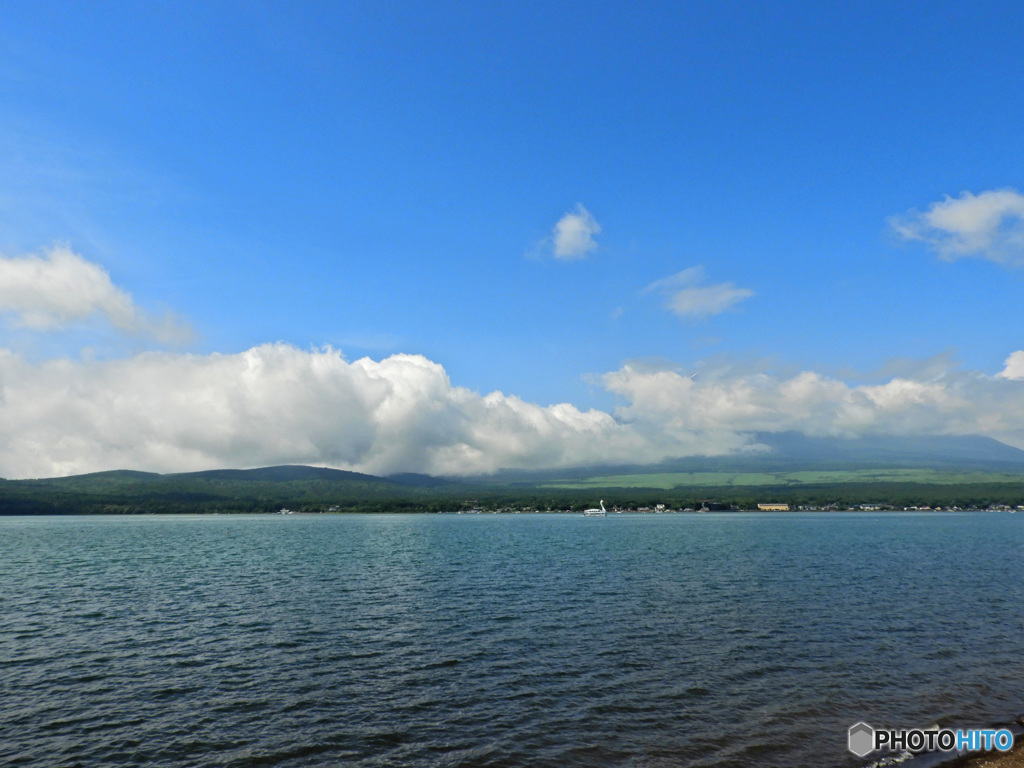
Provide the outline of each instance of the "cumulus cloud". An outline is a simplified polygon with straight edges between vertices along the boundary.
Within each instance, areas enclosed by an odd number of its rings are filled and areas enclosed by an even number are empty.
[[[34,364],[9,351],[0,350],[0,475],[8,477],[56,476],[115,468],[145,469],[160,472],[297,463],[313,464],[383,474],[404,471],[459,475],[490,472],[502,467],[565,466],[603,461],[656,460],[640,438],[605,412],[580,410],[568,404],[543,407],[497,392],[485,396],[451,384],[442,366],[416,355],[396,355],[377,362],[367,358],[349,362],[335,350],[303,351],[284,344],[258,346],[238,354],[187,355],[155,351],[120,360],[90,361],[54,360]]]
[[[593,237],[601,232],[601,227],[590,212],[581,204],[577,204],[575,210],[568,212],[556,223],[551,236],[553,253],[556,258],[570,260],[583,258],[596,249],[598,244]]]
[[[1009,379],[1024,379],[1024,351],[1016,351],[1009,356],[1005,362],[1004,370],[998,374],[999,377]]]
[[[889,220],[896,232],[905,239],[923,242],[945,259],[950,260],[966,256],[982,257],[995,262],[1016,266],[1024,266],[1024,195],[1012,189],[986,191],[976,195],[964,191],[959,198],[946,197],[943,201],[933,203],[924,213],[915,210]]]
[[[752,290],[737,287],[732,283],[704,285],[705,276],[703,266],[689,268],[657,281],[646,287],[645,292],[655,291],[666,295],[666,307],[678,316],[702,319],[722,313],[744,300],[754,295]]]
[[[188,340],[192,331],[174,317],[154,318],[141,311],[134,303],[130,295],[113,284],[108,273],[100,266],[86,260],[66,247],[56,247],[42,254],[10,258],[0,255],[0,313],[12,317],[16,325],[36,330],[48,331],[61,329],[99,315],[121,332],[151,338],[161,343],[178,344]]]
[[[893,434],[986,435],[1018,444],[1024,440],[1024,382],[1011,381],[1007,375],[987,376],[977,372],[948,371],[927,381],[895,377],[881,384],[853,385],[809,370],[790,376],[704,371],[694,379],[672,370],[648,370],[628,365],[604,376],[605,386],[627,402],[615,412],[616,418],[646,436],[656,436],[663,445],[685,444],[696,436],[705,443],[709,452],[729,452],[755,432],[800,431],[807,435],[849,437]],[[1024,353],[1013,353],[1006,372],[1024,373],[1010,364],[1024,362]]]
[[[418,355],[349,361],[333,349],[305,351],[285,344],[265,344],[237,354],[190,355],[155,351],[119,360],[31,362],[8,350],[0,350],[0,477],[45,477],[125,467],[164,472],[301,463],[381,474],[410,471],[441,475],[471,475],[506,468],[566,467],[607,463],[649,463],[672,457],[727,454],[751,448],[755,433],[797,430],[809,435],[849,436],[900,434],[985,435],[1024,445],[1024,350],[1010,355],[1004,371],[993,376],[949,369],[927,378],[895,377],[878,384],[854,385],[810,370],[786,376],[705,366],[696,377],[666,366],[628,364],[599,378],[600,383],[623,402],[614,412],[583,410],[567,403],[544,407],[498,391],[484,395],[452,384],[442,366]]]

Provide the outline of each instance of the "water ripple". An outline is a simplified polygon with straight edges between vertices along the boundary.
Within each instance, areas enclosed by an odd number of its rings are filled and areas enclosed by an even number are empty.
[[[929,722],[982,724],[1024,708],[1024,612],[1015,592],[1024,555],[1024,521],[1007,515],[772,515],[616,516],[598,521],[566,516],[443,516],[0,518],[0,763],[21,766],[450,766],[464,768],[511,766],[859,766],[845,750],[845,728],[860,719],[900,727]]]

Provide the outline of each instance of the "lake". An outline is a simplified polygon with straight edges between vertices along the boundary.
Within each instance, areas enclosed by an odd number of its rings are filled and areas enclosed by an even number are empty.
[[[0,764],[16,766],[554,766],[851,767],[869,764],[846,751],[846,730],[860,719],[878,727],[989,725],[1024,711],[1024,514],[972,513],[721,513],[685,515],[439,515],[0,517]]]

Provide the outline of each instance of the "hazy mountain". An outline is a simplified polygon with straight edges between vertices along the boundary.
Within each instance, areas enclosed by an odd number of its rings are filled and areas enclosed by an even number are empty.
[[[732,468],[777,466],[781,470],[810,469],[899,468],[924,468],[1011,472],[1024,469],[1024,452],[988,437],[976,436],[878,437],[845,438],[825,437],[809,437],[798,432],[758,433],[755,442],[766,447],[766,451],[749,455],[704,460]]]
[[[459,478],[438,478],[409,472],[386,478],[353,472],[306,466],[281,466],[242,470],[226,469],[164,475],[122,470],[51,479],[0,481],[0,514],[179,512],[272,512],[284,507],[308,511],[442,511],[476,499],[516,497],[526,503],[546,506],[576,499],[571,489],[553,491],[540,485],[621,474],[709,472],[783,472],[805,470],[924,469],[954,472],[1024,473],[1024,452],[985,437],[815,438],[792,432],[757,434],[759,450],[736,456],[683,458],[645,466],[610,466],[538,471],[506,471],[487,476]],[[991,481],[1006,484],[1006,478]]]
[[[232,469],[209,470],[189,473],[181,473],[163,476],[174,479],[207,481],[211,482],[224,481],[247,483],[279,483],[316,481],[328,483],[348,483],[353,482],[376,483],[389,483],[387,479],[367,474],[328,468],[299,465],[285,465],[244,470]]]
[[[621,465],[551,470],[506,470],[491,475],[485,480],[490,484],[522,486],[568,478],[577,479],[603,475],[711,471],[772,471],[867,469],[912,469],[925,468],[955,471],[1024,472],[1024,452],[993,439],[980,436],[874,437],[851,438],[811,437],[795,432],[759,433],[754,438],[759,449],[747,453],[716,457],[685,457],[651,465]]]
[[[426,488],[436,488],[456,484],[461,481],[440,477],[435,477],[430,475],[415,473],[398,473],[400,474],[389,475],[385,478],[386,480],[408,486]]]

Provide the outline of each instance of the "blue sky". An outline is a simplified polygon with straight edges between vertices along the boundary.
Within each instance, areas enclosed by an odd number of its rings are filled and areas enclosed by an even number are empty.
[[[0,476],[34,476],[127,466],[164,471],[291,461],[376,471],[470,472],[755,449],[755,431],[795,428],[810,434],[981,433],[1024,444],[1024,366],[1020,300],[1024,261],[1022,45],[1024,6],[1014,2],[456,3],[11,3],[0,9],[0,340],[7,448],[0,449]],[[246,356],[268,355],[287,375],[242,386]],[[392,387],[385,407],[351,377],[359,374]],[[151,377],[154,360],[167,372],[163,392]],[[337,433],[321,423],[326,412],[338,416]]]

